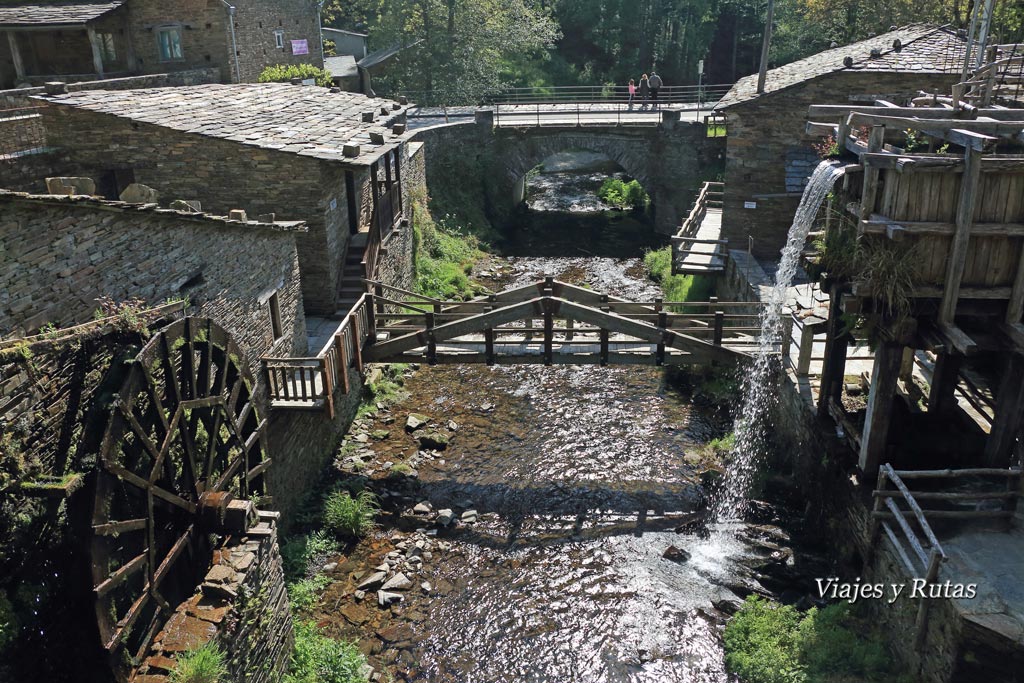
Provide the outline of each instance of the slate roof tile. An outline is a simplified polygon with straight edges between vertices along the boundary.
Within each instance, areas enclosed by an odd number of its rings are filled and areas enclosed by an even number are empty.
[[[60,25],[82,25],[122,6],[127,0],[107,0],[95,2],[69,2],[53,4],[29,3],[14,5],[0,5],[0,27]]]

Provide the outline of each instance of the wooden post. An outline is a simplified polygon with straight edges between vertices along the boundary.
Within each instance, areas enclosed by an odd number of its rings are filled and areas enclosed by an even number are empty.
[[[784,366],[788,363],[790,363],[790,355],[794,323],[794,319],[792,315],[786,317],[783,321],[782,358]]]
[[[367,294],[364,305],[366,312],[368,327],[367,331],[370,343],[376,340],[376,318],[374,306],[374,296],[371,294]]]
[[[344,335],[343,331],[335,335],[335,340],[338,351],[338,355],[340,368],[340,373],[343,390],[346,396],[350,391],[348,374],[349,364]]]
[[[762,45],[761,58],[757,86],[757,94],[763,94],[765,86],[770,44],[771,43],[773,18],[774,12],[774,0],[768,0],[767,13]]]
[[[965,162],[964,171],[961,177],[961,184],[956,215],[956,228],[950,246],[942,301],[939,316],[940,323],[952,324],[954,320],[961,282],[966,264],[971,226],[973,222],[974,210],[980,178],[982,155],[978,149],[968,148],[965,152]]]
[[[866,474],[873,474],[877,471],[886,452],[896,386],[903,347],[900,343],[884,342],[876,349],[869,394],[865,424],[862,435],[859,462],[860,469]]]
[[[909,385],[912,381],[913,372],[915,363],[915,349],[912,347],[905,347],[904,349],[899,372],[899,378]]]
[[[809,325],[805,323],[801,328],[800,344],[798,352],[798,357],[796,371],[797,376],[805,377],[809,375],[813,346],[814,337],[813,326]]]
[[[609,358],[609,334],[608,330],[602,328],[600,331],[600,366],[607,366]]]
[[[864,169],[860,217],[865,220],[869,219],[874,211],[877,195],[880,170],[876,167],[869,166]],[[877,153],[882,151],[884,144],[885,127],[881,125],[874,125],[871,129],[868,145],[868,153]]]
[[[15,31],[8,31],[7,36],[16,77],[16,85],[25,80],[25,69]]]
[[[984,453],[984,467],[1003,468],[1008,467],[1024,420],[1024,384],[1021,380],[1024,375],[1024,354],[1014,352],[1006,359],[1006,368],[1003,374],[996,397],[995,415]]]
[[[927,632],[927,619],[929,604],[931,600],[924,598],[920,598],[919,601],[918,611],[915,622],[915,650],[920,651],[924,643]],[[938,549],[934,547],[930,549],[927,572],[925,578],[928,584],[933,583],[937,577],[941,560]]]
[[[100,81],[104,78],[104,69],[102,57],[102,53],[97,34],[94,28],[87,26],[86,31],[91,46],[94,68]]]
[[[357,371],[362,374],[363,370],[361,333],[358,314],[352,317],[352,334],[354,354],[354,359]]]
[[[333,420],[335,416],[333,398],[333,385],[326,357],[320,359],[320,369],[323,387],[325,403],[325,411],[329,419]]]
[[[484,329],[486,364],[492,367],[495,363],[494,346],[494,338],[495,336],[494,331],[490,326]]]
[[[875,551],[875,547],[879,541],[881,519],[875,513],[882,512],[883,498],[875,495],[868,538],[867,551],[864,560],[865,569],[869,569]],[[884,469],[880,469],[878,474],[876,486],[876,491],[884,491],[886,486],[886,474]]]
[[[436,342],[434,334],[435,318],[434,312],[430,311],[425,314],[425,321],[427,340],[427,360],[430,365],[436,365],[437,360],[436,353]]]
[[[826,339],[822,371],[821,375],[817,410],[820,417],[827,417],[830,399],[841,400],[848,347],[847,335],[843,334],[841,312],[842,294],[839,287],[835,285],[830,292],[829,314],[826,324]]]
[[[663,366],[665,360],[666,340],[668,323],[667,320],[667,315],[664,311],[660,311],[658,314],[657,324],[661,332],[661,338],[658,344],[657,343],[655,360],[657,366]]]
[[[714,314],[713,346],[722,346],[724,331],[724,311],[718,309]]]
[[[553,318],[552,307],[553,303],[550,298],[545,298],[543,302],[544,314],[544,355],[545,365],[549,366],[553,364]]]
[[[571,342],[574,338],[574,320],[570,317],[565,318],[566,326],[566,340]]]
[[[938,354],[933,371],[928,400],[928,413],[937,415],[949,413],[956,405],[955,392],[959,379],[959,371],[964,357],[959,354],[943,351]]]

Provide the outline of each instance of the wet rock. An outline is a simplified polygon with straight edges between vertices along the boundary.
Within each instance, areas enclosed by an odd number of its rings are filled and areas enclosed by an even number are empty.
[[[357,601],[361,601],[366,597],[366,592],[362,590],[356,590],[353,594],[354,599]]]
[[[404,599],[401,594],[378,590],[377,595],[379,607],[386,607],[396,603],[400,602]]]
[[[463,512],[461,516],[461,521],[464,523],[471,524],[476,522],[478,518],[478,514],[476,510],[468,510]]]
[[[429,514],[432,510],[432,505],[428,502],[424,501],[425,502],[418,503],[413,509],[414,514]]]
[[[729,590],[721,589],[712,601],[712,605],[718,610],[723,613],[729,615],[735,614],[743,605],[743,600]]]
[[[421,590],[425,593],[430,593],[432,589],[432,587],[430,583],[425,581],[420,584],[420,586]]]
[[[361,608],[354,604],[349,604],[340,609],[341,615],[349,622],[356,626],[360,626],[364,623],[369,620],[369,616],[365,612],[363,608]]]
[[[406,590],[413,585],[412,581],[403,573],[398,573],[381,586],[381,591],[390,592],[402,590]]]
[[[387,577],[386,573],[383,571],[375,571],[375,572],[362,581],[358,586],[359,590],[370,591],[377,589],[383,585]]]
[[[388,439],[390,435],[390,431],[388,430],[378,429],[380,430],[374,430],[371,434],[372,438],[376,440],[381,441]]]
[[[331,562],[323,565],[322,570],[324,572],[332,572],[337,568],[338,564],[337,562]]]
[[[406,623],[402,623],[378,630],[376,634],[380,639],[386,643],[399,643],[408,641],[414,636],[414,630],[411,624]]]
[[[664,558],[674,562],[681,563],[687,562],[691,557],[688,552],[673,545],[670,545],[664,552],[662,556]]]
[[[431,431],[416,436],[421,448],[435,450],[439,451],[444,450],[448,447],[450,440],[448,436],[442,432],[436,431]]]
[[[359,443],[368,443],[370,436],[364,433],[359,433],[361,434],[356,434],[353,438],[353,440]]]
[[[448,429],[452,431],[457,431],[459,427],[459,426],[456,422],[452,421],[448,421],[447,426]]]
[[[449,509],[443,509],[438,512],[437,523],[443,526],[447,526],[453,522],[455,518],[453,510]]]
[[[430,417],[422,414],[412,413],[408,416],[405,427],[407,432],[413,432],[426,426],[430,421]]]

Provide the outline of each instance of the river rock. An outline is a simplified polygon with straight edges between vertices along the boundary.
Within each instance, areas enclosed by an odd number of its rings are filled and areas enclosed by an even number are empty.
[[[421,590],[425,593],[430,593],[432,589],[432,587],[430,583],[425,581],[420,584],[420,586]]]
[[[400,602],[404,599],[402,595],[395,593],[382,590],[378,590],[377,595],[379,607],[386,607],[392,604]]]
[[[323,565],[322,570],[324,572],[332,572],[337,568],[338,564],[337,562],[331,562]]]
[[[383,585],[387,577],[386,573],[383,571],[376,571],[365,579],[357,586],[359,590],[370,591],[377,589]]]
[[[414,413],[410,413],[407,419],[405,427],[406,431],[411,432],[415,431],[427,425],[430,421],[430,417],[422,414]]]
[[[381,591],[385,592],[390,591],[406,590],[413,585],[411,580],[404,573],[398,573],[381,586]]]
[[[413,509],[414,514],[429,514],[432,510],[432,505],[428,502],[424,501],[425,502],[418,503]]]
[[[687,562],[691,557],[689,553],[671,544],[663,553],[663,558],[667,559],[674,562],[681,563]]]
[[[371,433],[372,438],[376,440],[381,441],[388,439],[390,435],[390,431],[381,429],[375,430]]]
[[[438,512],[437,523],[443,526],[447,526],[453,522],[455,518],[453,510],[449,509],[443,509]]]
[[[449,444],[449,437],[445,434],[438,431],[431,431],[419,435],[417,438],[421,448],[436,450],[445,450]]]
[[[459,426],[456,422],[452,421],[448,421],[447,426],[449,430],[453,431],[457,431],[459,427]]]
[[[476,522],[478,518],[478,514],[476,510],[466,510],[461,516],[461,521],[465,523],[471,524]]]
[[[357,601],[361,601],[366,597],[366,592],[362,590],[356,590],[353,594],[354,599]]]

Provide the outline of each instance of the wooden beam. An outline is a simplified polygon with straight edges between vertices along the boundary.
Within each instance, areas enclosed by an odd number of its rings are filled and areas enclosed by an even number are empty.
[[[819,417],[828,417],[829,400],[841,401],[848,349],[847,334],[841,334],[843,325],[842,318],[842,294],[839,286],[834,286],[830,292],[829,313],[826,325],[826,343],[819,392],[818,413]]]
[[[1000,468],[1009,467],[1024,418],[1024,381],[1020,381],[1024,374],[1024,354],[1012,353],[1006,359],[1006,366],[996,396],[995,415],[984,453],[984,463],[985,467]]]
[[[961,283],[966,264],[970,234],[977,198],[981,165],[981,152],[976,149],[967,149],[964,156],[965,170],[962,178],[956,215],[956,229],[949,252],[943,298],[938,319],[943,323],[952,323],[955,313]]]
[[[954,397],[959,378],[959,370],[963,360],[962,355],[945,351],[938,354],[934,368],[928,396],[928,413],[936,415],[948,414],[956,404]]]
[[[867,219],[874,213],[880,172],[875,168],[865,168],[863,176],[862,199],[859,214],[862,219]],[[881,125],[872,126],[867,147],[869,152],[878,152],[883,148],[885,128]]]
[[[970,138],[980,140],[988,138],[992,141],[997,140],[990,135],[1019,135],[1024,129],[1024,121],[1019,120],[1005,121],[972,119],[974,120],[954,119],[926,119],[914,117],[901,117],[888,115],[868,114],[853,112],[849,119],[851,126],[870,125],[881,125],[900,130],[915,129],[937,137],[943,137],[953,132],[970,133]],[[972,136],[982,136],[977,139]]]
[[[1024,241],[1018,249],[1017,256],[1016,270],[1005,317],[1005,322],[1010,325],[1020,325],[1021,321],[1024,316]]]
[[[847,118],[852,113],[873,114],[889,116],[908,116],[922,118],[948,119],[953,111],[947,108],[933,107],[890,107],[851,105],[828,105],[817,104],[808,106],[808,118]],[[965,114],[964,118],[974,118],[970,114]],[[1019,112],[1017,116],[1024,116],[1024,112]]]
[[[7,31],[7,37],[10,49],[12,61],[16,76],[15,85],[22,83],[25,79],[25,69],[17,39],[17,34],[13,31]]]
[[[940,334],[945,338],[946,342],[947,350],[951,347],[960,353],[966,355],[972,355],[978,351],[978,346],[976,342],[960,328],[954,324],[940,322],[938,326]]]
[[[913,221],[901,221],[888,218],[874,213],[871,218],[860,221],[858,227],[861,234],[887,234],[893,230],[903,230],[906,234],[919,235],[953,236],[956,232],[956,224],[951,222]],[[1024,223],[975,223],[971,225],[970,233],[972,237],[1019,237],[1024,236]]]
[[[885,341],[876,348],[869,393],[866,418],[862,436],[861,448],[859,456],[859,467],[865,475],[872,475],[877,471],[885,457],[892,415],[892,408],[902,353],[903,345]]]
[[[102,52],[97,33],[93,27],[87,26],[86,30],[92,53],[93,63],[98,79],[102,80],[104,77],[104,68],[102,56]]]
[[[881,151],[883,152],[861,154],[860,160],[864,165],[901,172],[962,172],[964,165],[963,158],[958,155],[920,155]],[[982,173],[1024,172],[1024,156],[993,156],[989,155],[982,158],[981,169]]]

